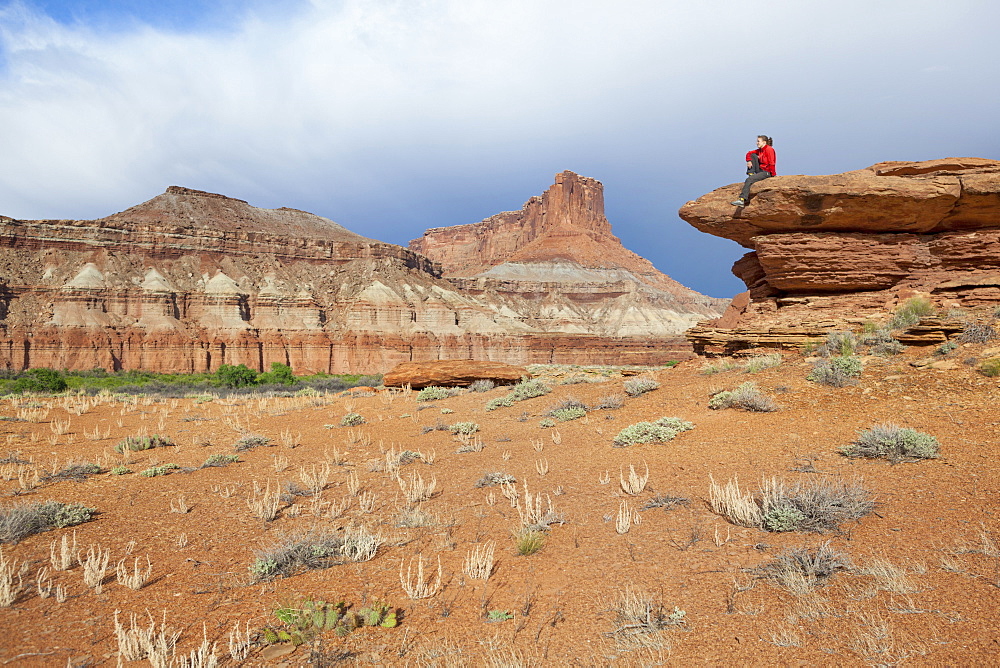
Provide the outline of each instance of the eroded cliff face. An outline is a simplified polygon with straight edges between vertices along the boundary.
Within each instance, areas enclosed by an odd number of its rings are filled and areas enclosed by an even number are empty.
[[[683,219],[701,231],[734,240],[752,250],[733,265],[733,272],[747,284],[750,298],[741,317],[728,313],[726,327],[699,327],[689,333],[700,350],[712,337],[762,343],[802,343],[797,331],[818,333],[885,316],[904,299],[917,294],[927,295],[943,307],[969,307],[1000,303],[1000,161],[975,158],[951,158],[918,162],[884,162],[862,170],[827,176],[777,176],[755,185],[748,206],[736,209],[728,202],[738,195],[739,184],[723,187],[684,205],[679,212]],[[743,328],[743,336],[721,330]]]
[[[595,334],[605,336],[677,337],[699,320],[720,315],[728,300],[710,298],[685,287],[659,271],[647,260],[624,248],[604,214],[603,186],[599,181],[566,171],[556,175],[554,184],[540,196],[532,197],[520,211],[500,213],[479,223],[427,230],[422,238],[411,241],[409,246],[440,264],[446,277],[465,292],[502,304],[508,313],[552,332]]]
[[[381,372],[403,361],[472,358],[522,364],[545,362],[576,363],[654,364],[691,353],[685,341],[679,336],[654,349],[644,339],[551,327],[556,318],[512,310],[505,302],[462,289],[442,278],[440,266],[417,252],[362,237],[327,219],[292,209],[263,210],[240,200],[172,186],[161,196],[117,214],[95,221],[22,221],[0,217],[0,367],[18,369],[29,367],[131,369],[171,372],[212,371],[222,364],[244,364],[263,371],[273,362],[289,364],[299,373]]]

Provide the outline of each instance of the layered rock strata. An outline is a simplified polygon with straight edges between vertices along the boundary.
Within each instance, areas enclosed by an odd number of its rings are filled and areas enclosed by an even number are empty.
[[[28,221],[0,218],[0,368],[137,369],[164,372],[210,372],[222,364],[243,364],[262,371],[275,361],[290,365],[299,373],[384,372],[405,361],[472,358],[513,363],[656,364],[690,354],[690,347],[679,335],[668,345],[652,348],[644,337],[610,336],[603,331],[568,332],[549,327],[550,319],[514,310],[489,295],[470,293],[442,278],[440,266],[418,252],[362,237],[329,220],[294,209],[258,209],[241,200],[173,186],[156,198],[110,217],[88,221],[58,220]]]
[[[738,209],[728,203],[738,194],[738,184],[723,187],[683,206],[679,213],[685,221],[705,232],[733,240],[752,250],[734,264],[733,272],[747,284],[750,300],[740,318],[729,317],[724,328],[713,322],[689,331],[696,349],[728,348],[767,342],[793,346],[820,330],[883,317],[903,300],[918,293],[928,295],[942,306],[971,307],[1000,302],[1000,161],[975,158],[951,158],[940,160],[880,163],[866,169],[829,176],[777,176],[755,185],[749,205]],[[929,343],[943,339],[942,334],[921,337]],[[748,329],[736,335],[734,327]]]
[[[699,320],[720,315],[727,301],[708,297],[683,286],[661,272],[647,260],[624,248],[605,217],[603,187],[599,181],[566,171],[556,175],[554,184],[544,194],[530,198],[521,210],[501,213],[478,223],[428,230],[422,238],[410,241],[410,248],[441,264],[445,276],[465,292],[503,305],[504,312],[550,332],[651,337],[650,345],[675,345],[681,334]]]

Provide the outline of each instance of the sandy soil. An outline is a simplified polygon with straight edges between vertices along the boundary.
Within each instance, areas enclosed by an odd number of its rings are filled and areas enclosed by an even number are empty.
[[[2,550],[8,561],[28,563],[23,591],[11,607],[0,609],[0,663],[7,665],[108,665],[117,661],[114,612],[149,614],[181,632],[178,655],[199,646],[204,631],[227,666],[229,630],[277,623],[272,610],[310,597],[361,604],[378,598],[402,610],[402,622],[394,629],[361,629],[343,639],[325,636],[325,649],[350,651],[359,665],[504,665],[863,664],[982,665],[996,662],[1000,645],[1000,549],[995,452],[1000,444],[1000,383],[962,364],[940,371],[910,365],[930,350],[911,349],[892,359],[870,358],[858,386],[835,389],[807,382],[809,362],[796,355],[760,373],[701,374],[701,359],[651,373],[661,388],[550,429],[538,426],[548,409],[570,396],[592,405],[623,388],[618,375],[597,383],[557,384],[580,371],[553,370],[552,393],[488,413],[483,406],[504,389],[417,404],[415,392],[274,399],[122,401],[55,398],[0,403],[0,429],[6,441],[0,508],[35,500],[79,501],[100,511],[94,521],[29,537]],[[762,477],[860,479],[879,501],[876,512],[831,534],[774,533],[735,526],[713,513],[708,503],[709,475],[721,483],[735,476],[754,490]],[[385,539],[374,558],[251,585],[248,569],[256,553],[298,530],[365,525]],[[855,564],[810,593],[794,594],[750,572],[785,550],[827,542]],[[865,428],[886,421],[928,432],[942,442],[940,459],[901,464],[847,459],[836,452]],[[488,470],[513,474],[524,504],[524,488],[549,500],[566,523],[551,525],[544,548],[532,556],[517,556],[512,535],[520,527],[519,515],[497,487],[474,487]],[[110,549],[111,567],[100,594],[84,586],[81,566],[50,572],[51,582],[67,590],[65,602],[37,594],[37,572],[49,563],[50,542],[75,534],[79,546]],[[615,600],[626,588],[646,592],[669,611],[684,610],[684,623],[630,640],[604,635],[616,627]],[[328,463],[332,469],[319,501],[351,504],[341,517],[315,516],[315,497],[286,495],[274,521],[263,522],[247,506],[256,485],[277,489]],[[397,527],[406,504],[394,475],[384,470],[385,450],[422,452],[398,473],[437,480],[437,493],[420,508],[434,517],[428,527]],[[668,443],[614,448],[611,439],[630,423],[677,416],[697,425]],[[782,407],[772,414],[707,409],[710,392],[753,380]],[[412,601],[400,585],[400,567],[418,556],[443,572],[440,592]],[[135,557],[152,562],[150,583],[135,591],[115,582],[114,562]],[[496,544],[496,568],[486,582],[465,576],[462,563],[475,545]],[[231,454],[241,433],[265,434],[277,444],[241,452],[239,463],[198,469],[212,454]],[[123,436],[164,433],[179,445],[121,456],[112,450]],[[483,450],[459,453],[462,443],[448,431],[424,429],[439,423],[478,422]],[[305,647],[278,658],[257,644],[244,665],[309,665]],[[70,461],[98,462],[104,471],[81,481],[44,479]],[[634,497],[623,494],[618,475],[631,464],[650,471],[646,489]],[[639,510],[655,495],[689,497],[687,506]],[[165,461],[187,467],[163,477],[141,477],[137,472]],[[375,504],[365,513],[348,488],[351,472]],[[641,521],[618,534],[616,518],[624,501]],[[351,410],[368,421],[355,429],[337,426]],[[955,360],[979,355],[982,346],[956,350]],[[514,618],[491,624],[485,617],[500,609]],[[134,474],[111,475],[108,469],[125,461]],[[879,559],[889,563],[888,575],[871,575]],[[35,470],[43,478],[29,490]]]

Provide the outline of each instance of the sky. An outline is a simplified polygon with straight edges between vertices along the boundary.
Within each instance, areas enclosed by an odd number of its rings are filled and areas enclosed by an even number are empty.
[[[886,161],[968,156],[1000,159],[1000,57],[995,48],[1000,6],[995,0],[699,0],[267,0],[159,1],[93,0],[0,0],[0,214],[20,219],[99,218],[148,200],[174,185],[221,193],[267,209],[285,206],[316,213],[370,238],[405,245],[428,228],[476,222],[500,211],[515,210],[551,185],[555,174],[568,169],[604,182],[607,217],[624,244],[685,285],[712,296],[729,297],[746,288],[729,270],[746,248],[694,230],[676,215],[681,204],[744,177],[744,156],[760,133],[773,136],[779,174],[831,174]]]

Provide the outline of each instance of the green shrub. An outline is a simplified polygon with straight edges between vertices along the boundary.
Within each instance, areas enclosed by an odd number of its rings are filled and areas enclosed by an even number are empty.
[[[502,397],[497,397],[487,402],[486,407],[487,412],[503,407],[511,407],[513,403],[544,395],[551,392],[552,389],[539,380],[523,380],[512,387],[511,391],[506,395]]]
[[[623,383],[623,388],[626,394],[632,397],[635,397],[659,388],[661,383],[651,378],[645,378],[641,377],[627,380]]]
[[[421,389],[416,398],[417,402],[425,402],[444,399],[456,396],[462,393],[462,389],[455,387],[446,387],[431,386]]]
[[[858,345],[858,341],[854,333],[850,331],[833,331],[828,333],[825,342],[821,348],[825,356],[829,355],[848,356],[854,354]]]
[[[551,393],[551,388],[546,385],[540,380],[524,380],[514,386],[508,395],[514,402],[521,401]]]
[[[176,444],[168,438],[155,434],[151,436],[128,436],[116,445],[114,451],[121,453],[127,450],[132,451],[141,451],[159,447],[170,447]]]
[[[364,417],[357,413],[352,412],[345,415],[340,422],[340,427],[352,427],[367,423]]]
[[[561,422],[568,421],[581,418],[586,416],[587,412],[584,408],[578,407],[574,407],[570,408],[562,408],[556,409],[551,412],[552,416]]]
[[[990,377],[995,377],[1000,376],[1000,357],[992,358],[984,361],[980,364],[979,371],[984,375]]]
[[[273,362],[270,366],[270,371],[255,376],[254,384],[279,384],[289,386],[296,385],[301,382],[295,376],[292,370],[289,366],[277,362]]]
[[[693,429],[693,424],[676,418],[664,417],[654,422],[640,422],[629,426],[621,430],[614,439],[613,445],[617,447],[626,447],[632,445],[647,443],[664,442],[671,440],[683,431]]]
[[[479,431],[479,424],[472,422],[458,422],[449,426],[448,429],[452,434],[461,434],[470,435]]]
[[[866,329],[859,339],[860,347],[865,348],[870,354],[884,357],[888,357],[902,352],[905,346],[893,337],[889,328],[876,328],[870,330]]]
[[[859,432],[858,438],[852,443],[840,449],[841,454],[854,458],[884,458],[894,463],[918,459],[937,458],[940,445],[935,437],[909,428],[903,428],[890,424],[882,424]]]
[[[25,371],[14,383],[12,389],[13,393],[23,393],[27,392],[38,393],[57,393],[65,391],[67,387],[66,380],[60,372],[49,368],[36,368]]]
[[[96,510],[77,503],[69,504],[53,501],[35,502],[14,506],[8,509],[0,510],[0,543],[16,543],[30,535],[52,529],[78,525],[91,520]]]
[[[210,456],[203,465],[203,467],[222,467],[232,463],[237,463],[239,460],[239,456],[234,454],[225,454],[217,453]]]
[[[778,406],[772,399],[761,393],[754,383],[749,381],[742,384],[735,390],[718,392],[710,398],[708,408],[718,410],[730,408],[736,408],[752,412],[772,412],[778,410]]]
[[[802,524],[806,518],[803,512],[793,506],[775,506],[763,515],[763,526],[766,530],[774,532],[787,532],[796,530]]]
[[[179,465],[172,463],[165,464],[148,468],[140,472],[139,475],[146,477],[154,477],[167,475],[173,471],[180,469]]]
[[[217,370],[215,375],[216,381],[220,386],[232,388],[247,387],[257,384],[258,373],[242,364],[234,366],[233,365],[223,364]]]
[[[440,409],[440,413],[443,414],[452,414],[456,411],[450,408],[445,407]]]
[[[858,356],[840,356],[817,361],[812,370],[807,376],[807,380],[836,387],[842,387],[857,383],[856,378],[860,377],[863,369],[863,362]]]
[[[234,449],[238,452],[249,450],[258,447],[269,447],[275,445],[268,437],[260,435],[251,434],[240,437],[234,445]]]
[[[543,418],[539,423],[539,428],[549,428],[553,427],[557,424],[553,419],[549,418]]]
[[[896,310],[889,324],[889,328],[893,330],[905,329],[917,324],[925,316],[932,315],[934,311],[933,305],[929,299],[920,297],[915,297],[908,300]]]
[[[502,397],[496,397],[490,400],[486,403],[485,408],[488,411],[492,411],[499,408],[512,406],[515,401],[508,396],[504,396]]]
[[[122,465],[111,467],[110,472],[113,475],[124,475],[132,473],[132,469],[128,468],[129,467]]]
[[[943,356],[949,354],[957,348],[957,343],[953,341],[947,341],[939,346],[935,351],[935,354]]]

